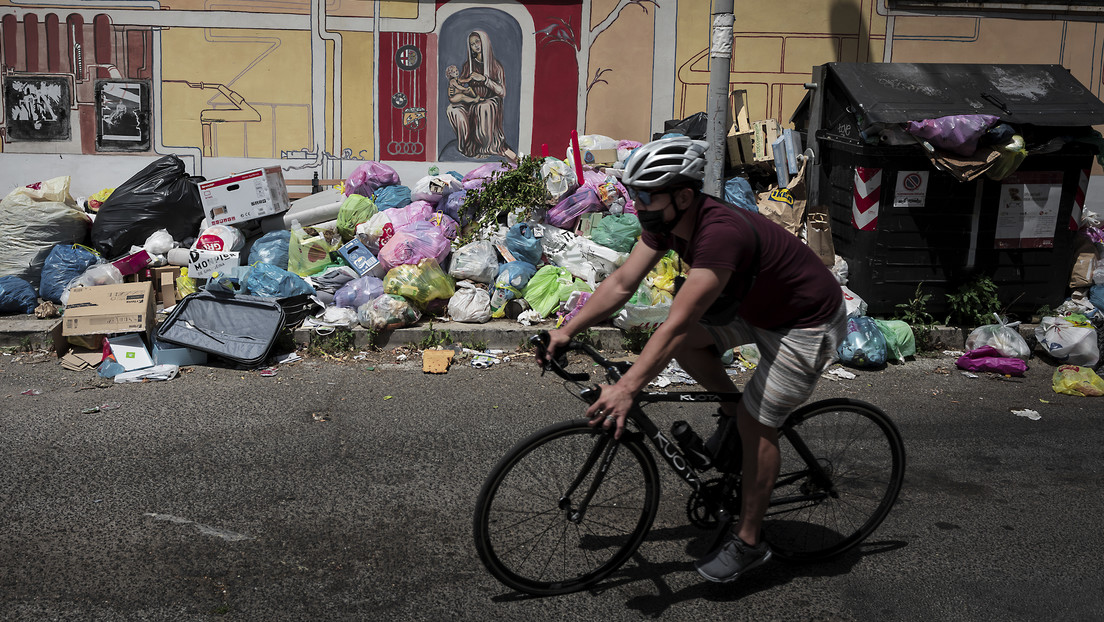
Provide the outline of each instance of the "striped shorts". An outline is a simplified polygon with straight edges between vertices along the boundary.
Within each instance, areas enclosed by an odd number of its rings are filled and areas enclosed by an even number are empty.
[[[710,334],[721,352],[737,346],[750,343],[756,344],[760,353],[760,362],[743,391],[742,402],[752,416],[762,423],[772,427],[780,427],[790,413],[810,397],[820,376],[836,359],[838,347],[846,333],[846,307],[843,303],[829,321],[814,327],[771,330],[754,327],[738,317],[730,324],[717,326],[703,325]]]

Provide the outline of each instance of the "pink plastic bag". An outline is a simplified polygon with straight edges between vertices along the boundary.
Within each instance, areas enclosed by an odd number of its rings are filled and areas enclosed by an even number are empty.
[[[367,161],[357,167],[345,182],[345,195],[358,194],[369,198],[377,188],[399,184],[400,180],[396,171],[391,167],[383,163],[372,161]]]
[[[1006,357],[998,350],[991,346],[983,346],[983,347],[967,352],[956,360],[956,365],[961,369],[969,371],[995,372],[1008,375],[1023,376],[1027,368],[1026,362],[1017,358]]]
[[[406,264],[416,264],[425,258],[434,258],[440,265],[451,250],[450,243],[442,230],[429,222],[422,221],[416,222],[396,231],[380,250],[379,260],[386,271],[396,266]]]
[[[979,139],[996,123],[999,122],[999,117],[988,115],[953,115],[939,118],[919,121],[909,121],[906,128],[908,133],[927,140],[935,147],[964,156],[972,156],[976,152]]]
[[[436,212],[429,218],[428,222],[439,228],[448,240],[453,240],[457,237],[459,226],[455,220],[442,212]]]
[[[470,190],[481,188],[484,183],[489,180],[492,175],[501,172],[510,170],[514,168],[501,162],[495,162],[480,166],[473,170],[463,177],[462,182],[463,189]]]
[[[389,217],[396,232],[414,223],[427,221],[434,214],[434,208],[430,203],[423,201],[415,201],[402,208],[395,208],[384,211]]]
[[[545,219],[548,224],[563,229],[569,229],[573,227],[578,217],[584,213],[601,211],[605,207],[591,187],[584,185],[571,195],[563,199],[548,211]]]

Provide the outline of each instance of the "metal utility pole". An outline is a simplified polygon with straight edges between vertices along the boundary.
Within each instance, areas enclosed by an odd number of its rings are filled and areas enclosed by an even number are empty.
[[[723,177],[726,164],[725,159],[725,143],[728,129],[726,126],[729,97],[729,82],[733,42],[734,0],[715,0],[713,4],[710,56],[710,77],[707,106],[707,115],[708,119],[706,137],[710,145],[707,154],[707,164],[704,181],[704,191],[709,194],[721,196],[723,185]]]

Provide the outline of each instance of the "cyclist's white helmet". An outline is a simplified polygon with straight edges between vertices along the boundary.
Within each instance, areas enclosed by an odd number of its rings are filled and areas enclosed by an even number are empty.
[[[703,180],[705,163],[704,153],[708,147],[708,143],[683,136],[657,139],[635,150],[626,164],[622,179],[624,185],[644,190],[659,189],[683,183]]]

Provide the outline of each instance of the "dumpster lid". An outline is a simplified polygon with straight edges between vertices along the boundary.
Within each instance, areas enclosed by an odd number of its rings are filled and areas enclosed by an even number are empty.
[[[1006,123],[1056,127],[1087,126],[1104,123],[1104,103],[1088,90],[1062,65],[882,63],[827,63],[833,80],[862,111],[867,123],[898,123],[961,114],[985,114],[997,116]]]

